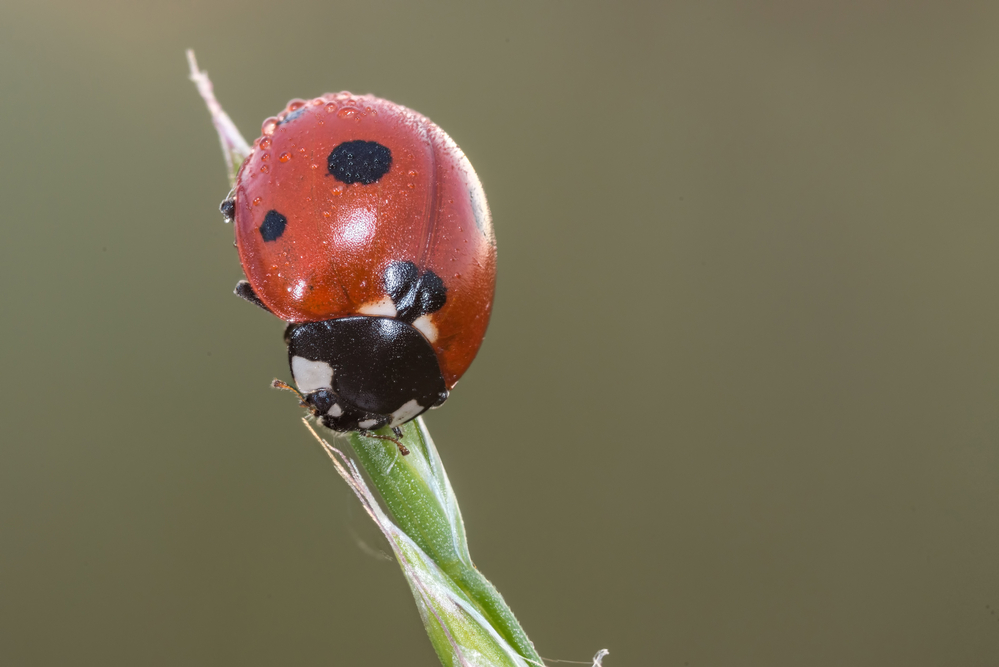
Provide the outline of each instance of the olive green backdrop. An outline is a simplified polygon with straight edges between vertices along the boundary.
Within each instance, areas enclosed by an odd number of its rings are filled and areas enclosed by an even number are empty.
[[[288,378],[279,322],[230,294],[240,272],[229,228],[216,210],[227,189],[217,137],[186,73],[183,49],[193,46],[231,116],[249,138],[290,99],[344,89],[381,95],[425,113],[452,134],[476,166],[491,202],[499,242],[500,275],[492,325],[478,359],[445,407],[427,418],[462,504],[475,561],[505,595],[544,657],[584,661],[607,646],[606,666],[999,665],[999,6],[994,3],[606,2],[169,2],[13,0],[0,6],[0,313],[0,665],[436,665],[399,568],[377,557],[383,543],[303,426],[293,397],[267,389],[272,376]]]

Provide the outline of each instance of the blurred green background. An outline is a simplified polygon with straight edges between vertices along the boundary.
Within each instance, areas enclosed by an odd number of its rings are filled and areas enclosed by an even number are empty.
[[[500,275],[492,325],[481,353],[445,408],[427,418],[463,506],[473,557],[504,594],[544,657],[583,661],[607,646],[606,666],[999,665],[999,129],[999,6],[995,3],[604,2],[168,2],[9,0],[0,7],[0,181],[2,320],[0,355],[0,665],[438,665],[398,567],[373,555],[384,544],[303,426],[293,397],[267,389],[272,376],[288,378],[280,323],[230,294],[242,272],[217,207],[228,188],[210,119],[187,76],[184,49],[194,47],[224,106],[249,139],[288,99],[344,89],[374,93],[421,111],[446,129],[470,156],[489,194],[499,242]]]

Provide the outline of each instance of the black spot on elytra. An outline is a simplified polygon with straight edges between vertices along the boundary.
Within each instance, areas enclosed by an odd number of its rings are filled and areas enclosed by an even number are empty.
[[[392,160],[391,151],[385,146],[373,141],[356,140],[342,143],[335,147],[328,157],[328,172],[338,180],[348,184],[356,183],[369,184],[376,182],[389,171]]]
[[[418,268],[413,262],[405,261],[398,261],[390,264],[386,269],[384,273],[384,284],[386,291],[394,302],[399,302],[411,288],[417,279],[419,274]]]
[[[269,210],[265,216],[264,220],[259,229],[264,241],[269,242],[274,241],[282,235],[285,229],[287,222],[286,217],[275,210]]]
[[[228,198],[221,203],[219,208],[224,217],[227,222],[231,222],[234,218],[235,206],[235,200],[231,198]]]
[[[385,288],[397,310],[397,318],[410,324],[420,316],[440,310],[446,302],[446,288],[441,278],[431,270],[427,270],[421,274],[413,262],[405,261],[392,262],[386,269],[383,278]]]

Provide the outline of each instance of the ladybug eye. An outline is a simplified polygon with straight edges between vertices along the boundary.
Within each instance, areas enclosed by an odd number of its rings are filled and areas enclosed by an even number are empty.
[[[348,184],[358,182],[364,184],[370,184],[376,182],[389,171],[392,160],[391,151],[385,146],[373,141],[355,140],[342,143],[335,147],[328,157],[328,172],[338,180]]]

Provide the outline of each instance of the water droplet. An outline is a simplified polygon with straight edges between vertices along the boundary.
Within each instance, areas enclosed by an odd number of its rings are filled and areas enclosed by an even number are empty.
[[[279,157],[279,161],[282,163],[285,163],[291,160],[292,156],[291,153],[286,151],[287,152],[283,152]]]
[[[261,197],[257,197],[253,199],[252,203],[254,206],[258,206],[262,202],[262,198]]]
[[[261,161],[265,162],[269,160],[270,158],[270,154],[268,153],[263,153],[261,156]]]
[[[319,97],[312,99],[311,104],[313,106],[318,106],[322,105],[325,101],[323,98]]]
[[[304,100],[298,99],[294,99],[289,102],[287,108],[289,112],[295,111],[301,108],[306,104]]]
[[[265,164],[261,166],[260,171],[261,173],[265,173],[265,174],[269,172],[269,166]]]
[[[336,103],[331,102],[327,104],[326,103],[325,109],[327,113],[333,113],[337,111],[337,107]]]
[[[411,170],[407,172],[410,177],[416,177],[418,174],[419,173],[415,170]]]
[[[264,137],[259,140],[259,144],[260,148],[266,150],[270,148],[272,144],[272,140],[268,137]]]
[[[265,137],[273,135],[274,132],[279,123],[278,119],[274,117],[268,117],[263,123],[261,129],[261,134],[265,136]]]
[[[329,211],[323,211],[322,214],[325,218],[330,218],[331,216],[331,212]]]
[[[359,111],[355,108],[349,107],[345,107],[340,109],[337,113],[339,118],[346,119],[353,118]]]

